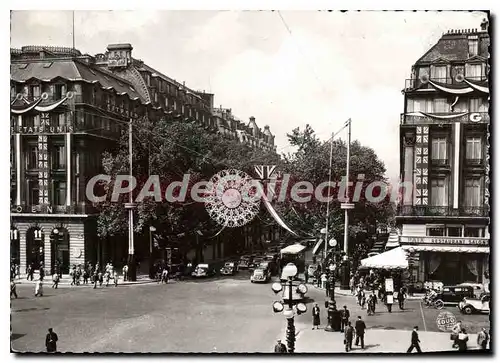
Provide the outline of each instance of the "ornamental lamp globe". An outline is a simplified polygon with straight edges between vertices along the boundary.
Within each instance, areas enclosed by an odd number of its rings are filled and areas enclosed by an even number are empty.
[[[283,269],[282,275],[286,278],[292,278],[295,276],[296,276],[298,271],[296,266],[292,263],[288,263]]]
[[[290,319],[294,317],[294,313],[293,309],[287,309],[285,311],[284,309],[283,315],[286,317],[284,318]]]

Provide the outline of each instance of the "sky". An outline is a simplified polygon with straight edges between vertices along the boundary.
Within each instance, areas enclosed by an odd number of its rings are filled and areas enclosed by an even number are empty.
[[[386,176],[394,183],[399,179],[399,121],[403,106],[402,90],[414,63],[450,29],[479,28],[485,14],[478,12],[393,12],[369,11],[357,12],[279,11],[142,11],[75,11],[75,47],[83,53],[93,54],[104,53],[109,43],[132,43],[133,49],[132,57],[141,59],[154,68],[196,90],[204,90],[215,94],[215,105],[232,109],[234,115],[246,122],[253,115],[259,126],[270,125],[279,153],[292,151],[287,142],[286,133],[297,127],[303,128],[309,123],[321,139],[327,140],[332,132],[337,132],[348,118],[352,119],[352,138],[374,149],[387,168]],[[72,46],[72,11],[13,11],[11,15],[11,48],[27,45]],[[346,140],[347,135],[345,131],[337,136]]]

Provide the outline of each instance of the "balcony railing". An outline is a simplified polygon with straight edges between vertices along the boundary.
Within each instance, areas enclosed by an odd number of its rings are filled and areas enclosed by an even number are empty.
[[[449,167],[450,163],[449,164],[449,159],[431,159],[431,165],[437,167]]]
[[[484,160],[482,159],[471,159],[467,158],[465,161],[466,165],[469,166],[477,166],[479,167],[484,166]]]
[[[449,216],[451,217],[466,216],[487,217],[489,213],[489,209],[486,207],[465,207],[463,206],[457,209],[447,206],[399,206],[398,209],[398,215],[401,216]]]
[[[490,117],[488,112],[471,112],[468,114],[457,117],[446,119],[440,119],[431,117],[423,116],[409,115],[401,114],[400,124],[403,125],[436,125],[449,124],[453,123],[458,122],[469,124],[488,124],[490,121]],[[455,113],[432,113],[433,115],[440,116],[450,116]]]

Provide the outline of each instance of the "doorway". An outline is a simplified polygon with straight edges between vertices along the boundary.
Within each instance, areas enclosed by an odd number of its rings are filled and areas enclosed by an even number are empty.
[[[26,260],[27,266],[32,265],[35,270],[39,269],[41,264],[44,260],[44,234],[39,228],[33,227],[28,230],[26,236]]]

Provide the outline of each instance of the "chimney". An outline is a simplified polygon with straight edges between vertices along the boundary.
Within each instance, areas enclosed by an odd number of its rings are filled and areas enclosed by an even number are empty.
[[[487,19],[485,18],[484,18],[480,25],[481,26],[481,30],[483,31],[487,31],[489,23]]]

